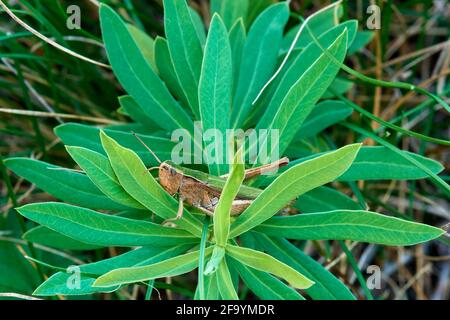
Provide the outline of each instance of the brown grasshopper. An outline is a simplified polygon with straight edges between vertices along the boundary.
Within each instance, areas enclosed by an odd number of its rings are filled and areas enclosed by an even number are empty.
[[[135,133],[132,134],[144,145],[160,164],[159,167],[151,168],[148,170],[158,169],[159,184],[172,196],[178,195],[179,203],[178,211],[176,217],[169,220],[177,220],[181,218],[183,213],[184,203],[198,209],[208,215],[212,216],[217,205],[228,175],[224,175],[220,177],[212,176],[203,172],[191,169],[181,167],[170,161],[166,161],[162,162],[156,155]],[[231,215],[238,215],[244,211],[263,190],[248,186],[242,185],[235,199],[232,204]],[[244,180],[248,180],[264,173],[272,171],[289,163],[289,159],[285,157],[272,163],[246,170]]]

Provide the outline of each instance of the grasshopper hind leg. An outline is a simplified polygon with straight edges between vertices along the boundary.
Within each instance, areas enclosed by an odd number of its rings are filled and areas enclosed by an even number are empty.
[[[171,223],[181,219],[183,215],[184,209],[184,198],[180,196],[179,199],[179,203],[176,217],[168,219],[163,222],[163,225],[171,224]]]

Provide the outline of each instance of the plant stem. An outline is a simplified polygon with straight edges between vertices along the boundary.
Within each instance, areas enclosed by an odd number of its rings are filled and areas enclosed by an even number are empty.
[[[360,270],[355,259],[343,240],[339,240],[339,243],[347,257],[347,259],[355,273],[359,282],[365,293],[367,299],[370,300],[374,300],[373,296],[372,295]]]
[[[205,300],[204,274],[205,255],[205,251],[207,239],[208,229],[210,223],[210,219],[209,216],[205,216],[205,219],[202,230],[202,235],[200,245],[199,265],[198,268],[198,281],[199,299],[201,300]]]
[[[331,88],[329,90],[337,97],[349,106],[362,114],[370,119],[375,121],[381,124],[386,127],[390,128],[405,135],[417,138],[426,141],[434,143],[443,145],[450,146],[450,142],[446,140],[431,137],[427,136],[405,129],[383,120],[375,116],[361,107],[346,98]]]

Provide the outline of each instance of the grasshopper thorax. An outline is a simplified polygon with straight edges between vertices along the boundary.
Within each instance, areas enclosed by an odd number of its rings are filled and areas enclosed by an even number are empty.
[[[162,162],[159,167],[159,180],[162,187],[171,195],[176,194],[180,189],[183,177],[183,174],[177,171],[175,168],[164,162]]]

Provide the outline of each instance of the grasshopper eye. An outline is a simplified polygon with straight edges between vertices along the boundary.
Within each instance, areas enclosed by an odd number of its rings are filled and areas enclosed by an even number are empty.
[[[175,169],[171,167],[170,166],[169,171],[171,175],[176,175],[177,173]]]

